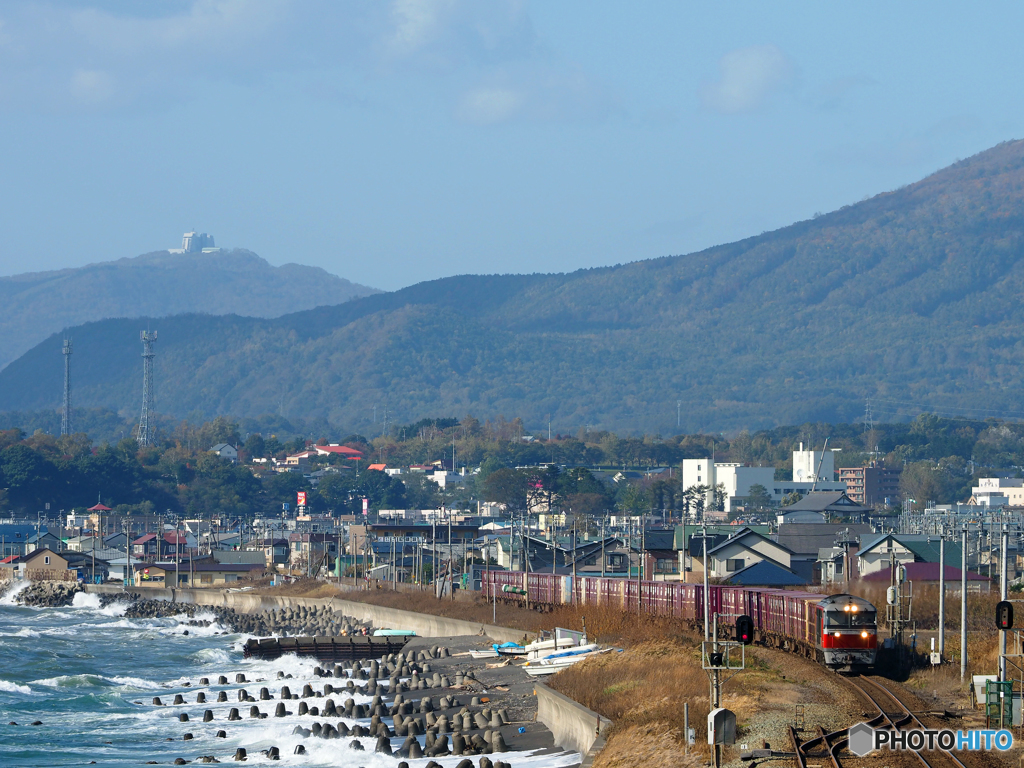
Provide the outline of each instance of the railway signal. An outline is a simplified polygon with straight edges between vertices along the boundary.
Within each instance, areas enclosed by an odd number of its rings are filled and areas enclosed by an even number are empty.
[[[1010,630],[1013,626],[1013,605],[1008,601],[1003,600],[998,603],[996,607],[996,627],[1000,630]]]
[[[754,627],[752,619],[749,615],[740,615],[736,621],[736,635],[738,640],[745,645],[752,643],[754,635]]]

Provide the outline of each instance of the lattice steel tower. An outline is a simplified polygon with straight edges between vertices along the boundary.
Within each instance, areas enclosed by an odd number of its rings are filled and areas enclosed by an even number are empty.
[[[154,437],[149,424],[149,418],[154,393],[153,378],[153,359],[155,355],[152,346],[157,340],[157,331],[142,331],[140,335],[144,348],[142,356],[144,361],[143,392],[142,409],[138,433],[138,442],[140,446],[147,446]]]
[[[62,413],[61,432],[62,436],[71,434],[72,430],[71,423],[71,397],[70,374],[70,359],[72,352],[72,343],[71,339],[65,339],[63,343],[64,367],[64,380]]]

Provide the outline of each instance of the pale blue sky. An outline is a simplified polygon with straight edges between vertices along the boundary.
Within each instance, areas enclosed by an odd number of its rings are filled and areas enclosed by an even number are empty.
[[[312,263],[350,279],[387,289],[457,273],[563,271],[687,252],[772,229],[904,184],[1003,140],[1023,137],[1024,7],[1008,3],[729,3],[483,2],[479,0],[179,0],[5,1],[0,7],[0,223],[0,274],[82,265],[177,246],[188,227],[211,232],[220,245],[251,248],[273,263]]]

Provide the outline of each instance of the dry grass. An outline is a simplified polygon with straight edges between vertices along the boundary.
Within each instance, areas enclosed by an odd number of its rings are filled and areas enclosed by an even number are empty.
[[[549,684],[555,689],[613,721],[607,744],[595,763],[595,768],[680,764],[684,735],[683,703],[689,703],[690,725],[696,729],[697,754],[706,749],[706,722],[708,711],[708,677],[699,664],[699,640],[692,638],[685,642],[680,640],[649,640],[621,653],[606,654],[570,667],[551,678]]]
[[[939,590],[937,585],[915,586],[912,608],[912,618],[920,629],[937,629],[939,622]],[[967,626],[969,631],[994,630],[995,605],[1000,600],[998,590],[987,594],[978,594],[968,593],[967,604]],[[848,591],[871,601],[879,610],[879,624],[884,621],[887,585],[859,581],[848,584]],[[946,628],[959,630],[960,620],[959,582],[947,583],[946,610]],[[952,593],[951,589],[957,589],[956,594]]]

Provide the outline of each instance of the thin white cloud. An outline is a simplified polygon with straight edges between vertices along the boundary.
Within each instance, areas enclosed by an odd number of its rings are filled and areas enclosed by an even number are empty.
[[[703,103],[708,107],[722,113],[731,114],[754,111],[762,107],[778,92],[792,85],[796,76],[796,67],[778,46],[768,44],[743,48],[728,52],[719,62],[719,79],[705,85],[701,94]]]
[[[471,90],[464,95],[456,111],[456,117],[465,122],[478,125],[489,125],[507,121],[518,114],[526,102],[526,93],[509,88],[495,87],[479,87]]]
[[[113,77],[109,73],[99,70],[78,70],[72,75],[70,84],[73,97],[81,104],[89,106],[98,106],[109,102],[115,95],[115,85]]]
[[[455,119],[472,124],[486,126],[520,119],[538,122],[567,122],[600,120],[623,111],[617,98],[607,89],[580,70],[551,61],[507,67],[488,81],[466,90],[458,101],[454,113]]]
[[[536,33],[522,0],[492,0],[486,3],[475,0],[392,0],[389,15],[390,28],[384,39],[384,58],[393,64],[407,64],[421,69],[425,67],[452,71],[463,66],[495,64],[529,58],[539,51]]]
[[[435,39],[443,29],[443,20],[457,8],[457,0],[395,0],[392,5],[391,12],[393,31],[388,41],[391,52],[399,56],[408,56],[414,54]]]

